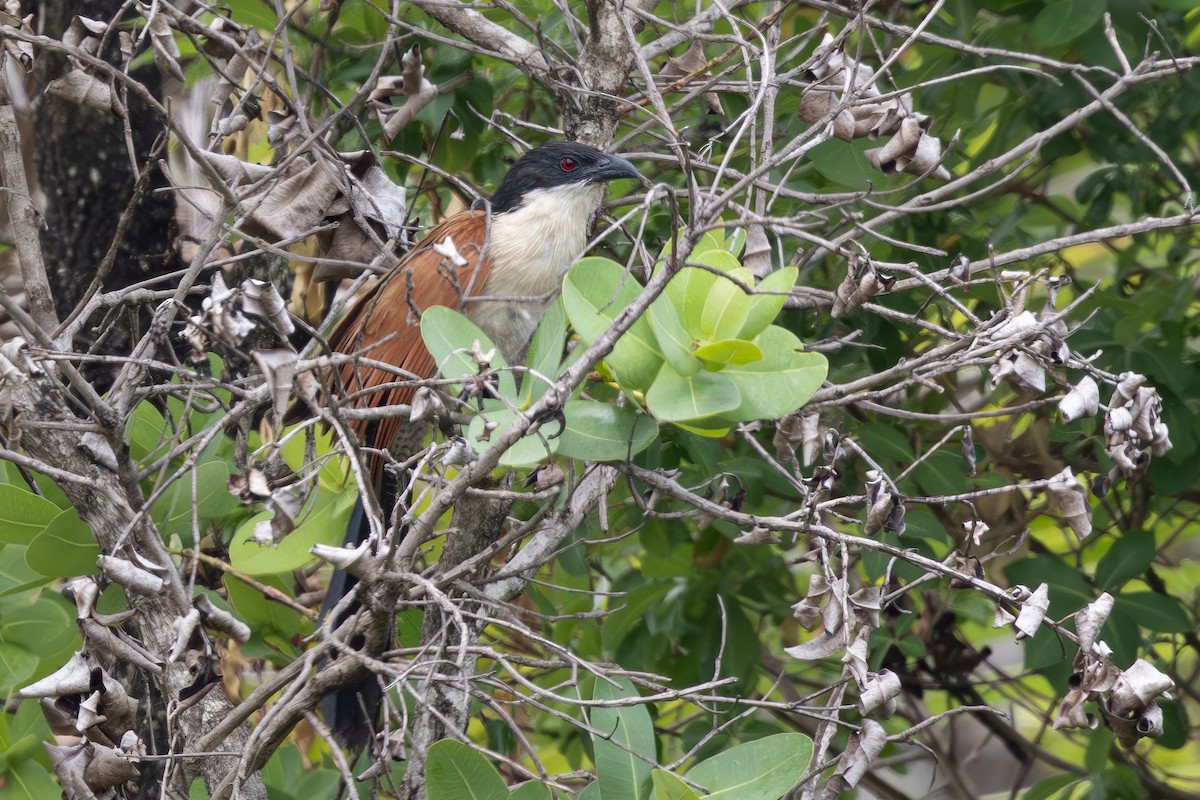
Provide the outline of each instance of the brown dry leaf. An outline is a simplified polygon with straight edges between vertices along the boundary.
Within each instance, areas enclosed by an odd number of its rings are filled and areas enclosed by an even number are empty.
[[[973,438],[973,430],[971,425],[965,426],[961,445],[962,456],[966,466],[966,473],[968,477],[975,477],[977,473],[977,464],[975,446]]]
[[[822,617],[822,608],[827,602],[831,595],[831,588],[825,576],[819,573],[814,573],[810,578],[808,590],[806,597],[792,606],[794,616],[805,630],[814,630]]]
[[[886,730],[876,720],[864,719],[860,730],[851,734],[844,750],[838,760],[838,765],[827,787],[835,793],[852,789],[860,781],[876,758],[880,755],[887,742]]]
[[[385,141],[391,141],[418,113],[438,96],[438,87],[425,77],[425,70],[419,46],[414,44],[401,58],[402,70],[400,75],[381,77],[376,87],[369,95],[368,102],[375,110],[383,125],[382,136]],[[401,106],[391,106],[390,97],[402,96],[406,99]]]
[[[1048,591],[1048,585],[1042,582],[1025,601],[1013,625],[1017,628],[1017,639],[1030,638],[1036,634],[1049,608]]]
[[[1092,532],[1091,508],[1087,501],[1084,488],[1076,479],[1069,466],[1051,479],[1046,490],[1058,503],[1061,514],[1080,542]]]
[[[178,62],[180,51],[169,26],[167,16],[152,5],[138,3],[139,13],[146,17],[146,28],[142,36],[148,36],[151,44],[153,59],[160,72],[182,82],[186,79]]]
[[[764,278],[772,272],[771,246],[763,225],[753,224],[746,227],[746,239],[743,257],[743,266],[750,270],[759,281]]]
[[[900,678],[890,670],[885,669],[869,679],[860,692],[859,707],[861,712],[864,717],[875,715],[885,719],[896,712],[896,700],[902,689]]]
[[[21,66],[24,72],[32,71],[34,51],[32,44],[9,37],[1,37],[3,41],[4,52]],[[33,14],[28,14],[23,17],[18,16],[20,9],[19,3],[13,2],[7,2],[5,8],[0,8],[0,26],[17,28],[24,33],[33,35],[34,31],[31,26],[33,19]],[[0,66],[4,60],[0,58]]]
[[[123,118],[123,110],[109,82],[80,69],[74,69],[49,83],[46,88],[47,93],[69,102],[108,112],[118,118]]]
[[[939,163],[942,156],[940,139],[928,134],[926,126],[928,121],[913,115],[904,118],[888,143],[881,147],[864,151],[863,155],[872,166],[883,174],[891,176],[901,172],[922,176],[928,174],[941,180],[948,180],[953,176]]]
[[[704,77],[711,77],[711,72],[707,67],[707,62],[701,41],[694,38],[686,51],[678,57],[668,57],[667,62],[660,71],[659,76],[670,82],[692,75]],[[720,116],[724,114],[720,99],[716,92],[711,92],[702,93],[701,98],[708,114]]]
[[[887,519],[892,506],[892,499],[890,494],[886,491],[883,478],[874,470],[869,470],[867,474],[868,481],[866,485],[867,514],[864,526],[864,534],[870,535],[878,531]]]
[[[268,350],[252,350],[252,357],[263,375],[272,399],[272,419],[276,429],[280,426],[282,419],[288,408],[292,392],[293,381],[296,371],[297,353],[290,349],[279,348]]]
[[[1098,640],[1098,636],[1114,605],[1114,598],[1107,593],[1102,593],[1096,600],[1082,609],[1076,616],[1076,627],[1081,651],[1085,654],[1090,654],[1094,645]]]

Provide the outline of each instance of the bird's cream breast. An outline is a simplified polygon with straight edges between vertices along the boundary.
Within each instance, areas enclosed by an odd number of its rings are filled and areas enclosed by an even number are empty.
[[[491,272],[481,294],[487,298],[468,304],[467,314],[495,343],[509,362],[519,362],[553,292],[559,289],[562,276],[582,254],[586,245],[590,218],[595,211],[603,194],[603,185],[570,185],[530,191],[519,208],[491,218],[487,251],[491,261]],[[502,298],[524,298],[522,302],[496,302]]]

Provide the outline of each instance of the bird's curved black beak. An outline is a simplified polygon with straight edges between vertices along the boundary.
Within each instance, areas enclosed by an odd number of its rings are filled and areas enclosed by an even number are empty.
[[[617,179],[628,178],[641,181],[642,177],[636,168],[627,160],[615,155],[605,155],[588,168],[588,178],[593,181],[608,181]]]

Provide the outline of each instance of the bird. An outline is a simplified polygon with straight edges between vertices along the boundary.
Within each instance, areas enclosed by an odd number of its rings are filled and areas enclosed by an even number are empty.
[[[446,306],[459,310],[492,340],[508,364],[518,364],[552,294],[559,288],[563,274],[585,250],[591,222],[609,180],[642,177],[629,161],[579,142],[551,141],[528,151],[513,164],[486,206],[456,213],[431,229],[341,320],[328,339],[333,353],[356,354],[387,364],[419,379],[433,376],[436,366],[419,333],[419,314],[429,307]],[[351,400],[351,407],[374,407],[408,403],[415,391],[414,385],[398,380],[395,371],[348,362],[337,372],[335,382]],[[365,443],[387,447],[404,421],[398,416],[380,422],[372,432],[368,422],[358,420],[350,425]]]
[[[437,366],[424,344],[419,327],[420,314],[435,305],[457,309],[488,336],[508,364],[520,364],[533,333],[568,268],[585,253],[591,226],[609,180],[642,178],[630,161],[579,142],[553,140],[531,149],[515,161],[488,202],[453,215],[435,226],[354,304],[327,337],[333,354],[356,355],[330,374],[326,389],[341,396],[342,407],[365,408],[406,404],[413,400],[416,382],[434,376]],[[375,680],[340,690],[325,699],[326,720],[338,740],[347,747],[361,748],[369,731],[368,714],[379,704],[379,686]],[[384,458],[377,454],[401,438],[423,437],[424,429],[409,423],[406,417],[394,416],[378,420],[349,422],[361,443],[378,453],[368,459],[382,508],[389,513],[396,493],[394,480],[383,475]],[[365,540],[370,530],[361,500],[351,518],[344,544],[352,548]],[[353,578],[339,571],[330,582],[323,609],[332,609],[354,584]],[[360,362],[361,358],[388,365],[394,369]]]

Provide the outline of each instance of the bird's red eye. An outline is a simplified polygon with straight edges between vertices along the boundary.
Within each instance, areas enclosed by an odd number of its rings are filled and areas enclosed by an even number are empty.
[[[573,158],[565,157],[560,162],[560,166],[563,171],[568,172],[572,171],[577,167],[577,163]]]

